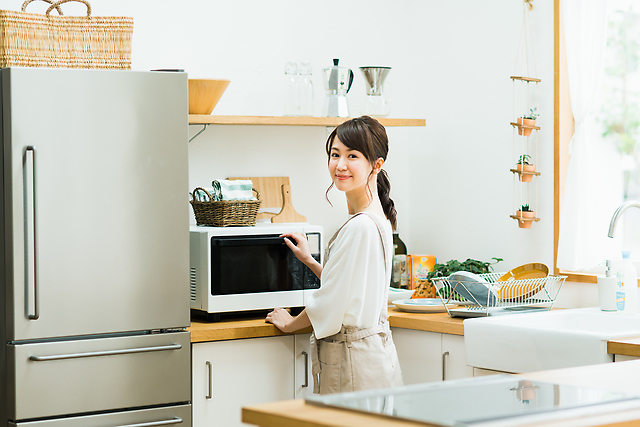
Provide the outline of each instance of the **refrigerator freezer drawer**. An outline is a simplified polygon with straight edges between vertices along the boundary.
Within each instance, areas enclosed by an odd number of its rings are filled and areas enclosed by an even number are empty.
[[[191,405],[179,405],[169,407],[132,411],[111,413],[107,414],[64,418],[60,419],[26,422],[8,423],[9,427],[144,427],[162,426],[177,427],[191,427]]]
[[[180,332],[41,343],[9,344],[7,349],[8,363],[10,375],[8,379],[9,419],[18,420],[73,414],[185,402],[190,402],[190,332]]]

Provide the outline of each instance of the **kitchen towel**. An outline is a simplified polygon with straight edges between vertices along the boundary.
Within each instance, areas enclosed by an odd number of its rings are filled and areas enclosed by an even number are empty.
[[[206,188],[206,190],[212,197],[214,201],[229,200],[256,200],[251,189],[253,188],[251,180],[228,180],[221,179],[212,181],[212,188]],[[196,190],[194,196],[197,201],[208,201],[209,197],[200,190]]]

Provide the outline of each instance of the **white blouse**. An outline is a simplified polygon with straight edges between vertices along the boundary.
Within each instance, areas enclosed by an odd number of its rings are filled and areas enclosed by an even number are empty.
[[[374,214],[361,214],[350,218],[338,232],[334,240],[327,249],[327,254],[321,277],[321,287],[306,300],[306,312],[312,324],[316,338],[320,339],[338,333],[343,325],[359,328],[369,328],[377,325],[382,312],[386,320],[386,311],[389,288],[392,259],[392,229],[389,221]],[[386,266],[382,239],[376,223],[380,226],[384,240],[384,250],[386,250]]]

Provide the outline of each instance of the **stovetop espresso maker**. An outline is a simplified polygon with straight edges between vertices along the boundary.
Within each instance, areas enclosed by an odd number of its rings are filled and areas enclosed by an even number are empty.
[[[338,66],[339,60],[337,58],[333,60],[334,66],[323,69],[325,96],[323,107],[323,116],[328,117],[349,117],[349,110],[347,96],[353,82],[354,75],[351,69]]]

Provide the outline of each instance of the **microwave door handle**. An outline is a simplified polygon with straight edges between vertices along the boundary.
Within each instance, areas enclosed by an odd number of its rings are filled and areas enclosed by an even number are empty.
[[[216,240],[214,242],[215,246],[252,246],[257,245],[280,244],[284,244],[284,237],[259,237],[255,238],[251,238],[226,239]]]

